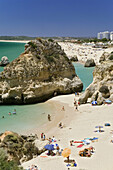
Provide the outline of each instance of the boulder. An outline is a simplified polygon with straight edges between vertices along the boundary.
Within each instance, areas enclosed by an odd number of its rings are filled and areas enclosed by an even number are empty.
[[[99,61],[100,63],[108,59],[109,55],[109,53],[107,52],[103,52],[103,53],[100,58]]]
[[[4,55],[1,59],[0,66],[5,66],[9,64],[10,63],[8,58],[5,56]]]
[[[102,97],[107,98],[111,97],[110,96],[110,92],[108,88],[108,86],[104,85],[100,87],[99,92],[103,93],[102,94]]]
[[[73,62],[77,62],[78,60],[77,56],[76,55],[72,57],[69,59]]]
[[[85,63],[84,67],[94,67],[96,65],[94,59],[87,59],[87,61]]]

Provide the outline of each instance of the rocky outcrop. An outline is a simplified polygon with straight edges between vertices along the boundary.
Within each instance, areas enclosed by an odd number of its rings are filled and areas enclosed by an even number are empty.
[[[91,96],[91,101],[95,101],[96,100],[98,105],[102,104],[104,100],[109,99],[112,101],[113,101],[113,61],[108,60],[110,61],[105,61],[101,64],[95,67],[95,69],[93,73],[93,81],[92,83],[80,97],[79,100],[81,104],[84,103],[86,103],[89,97],[90,98]]]
[[[84,67],[94,67],[96,65],[94,59],[87,59],[87,60],[84,65]]]
[[[5,66],[9,64],[9,61],[7,57],[5,56],[4,55],[1,59],[0,64],[0,66]]]
[[[81,91],[83,87],[83,84],[80,79],[76,75],[74,67],[64,52],[59,45],[55,42],[46,41],[41,39],[37,39],[37,40],[32,41],[25,45],[25,52],[21,54],[18,58],[13,61],[8,65],[4,68],[4,71],[0,73],[0,104],[26,104],[42,102],[50,98],[55,94],[59,95],[60,94],[67,94],[72,93],[76,91]]]
[[[113,60],[113,52],[109,53],[108,52],[104,52],[100,58],[99,61],[100,63],[107,60]]]
[[[6,132],[0,135],[0,148],[5,149],[8,155],[8,160],[13,160],[17,162],[18,163],[25,161],[27,161],[38,155],[39,155],[43,152],[45,151],[44,147],[47,142],[47,140],[45,144],[44,142],[43,148],[40,149],[38,148],[39,144],[37,147],[35,143],[38,143],[35,141],[39,141],[35,135],[25,136],[22,135],[22,136],[16,133],[8,131],[6,131]]]
[[[73,62],[77,62],[78,60],[77,56],[76,55],[72,57],[69,59]]]

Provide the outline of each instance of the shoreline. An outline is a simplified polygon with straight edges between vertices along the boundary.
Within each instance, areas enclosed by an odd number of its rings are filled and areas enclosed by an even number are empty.
[[[9,42],[22,43],[27,43],[32,40],[0,40],[0,42]]]

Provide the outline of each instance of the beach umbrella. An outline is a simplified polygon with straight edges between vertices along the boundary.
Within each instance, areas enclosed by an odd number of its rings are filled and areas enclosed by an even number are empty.
[[[105,103],[111,104],[112,101],[108,99],[108,100],[105,101]]]
[[[103,128],[103,126],[97,126],[94,128]]]
[[[67,148],[65,148],[62,152],[62,156],[65,157],[67,157],[67,161],[69,162],[69,157],[71,153],[71,149]]]
[[[47,145],[44,146],[45,149],[50,150],[54,150],[54,146],[52,145],[47,144]]]
[[[101,128],[103,128],[103,126],[97,126],[94,128],[99,128],[99,132],[101,132]]]
[[[91,101],[93,102],[90,104],[95,105],[97,104],[97,101]]]

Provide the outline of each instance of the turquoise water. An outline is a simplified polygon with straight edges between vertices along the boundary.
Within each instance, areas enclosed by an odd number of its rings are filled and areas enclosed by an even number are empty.
[[[93,73],[92,75],[94,68],[95,67],[84,67],[84,65],[79,63],[74,63],[73,61],[73,64],[75,68],[76,73],[79,77],[83,83],[83,91],[92,83],[93,79]]]
[[[20,106],[22,105],[14,106],[0,106],[0,132],[3,132],[7,130],[11,130],[16,132],[23,133],[27,131],[32,131],[32,129],[36,128],[45,123],[46,123],[48,114],[52,114],[51,111],[52,105],[47,103],[40,103],[42,104],[26,105]],[[16,115],[11,114],[11,115],[8,114],[9,112],[13,113],[14,109],[16,109]],[[1,117],[4,116],[4,118]]]
[[[52,104],[48,103],[42,103],[40,104],[29,105],[9,106],[0,106],[0,133],[5,131],[6,130],[11,130],[19,133],[23,133],[27,131],[31,131],[35,128],[38,127],[43,124],[46,123],[47,119],[47,115],[50,114],[52,115],[53,108]],[[9,59],[11,61],[18,57],[23,51],[24,53],[24,43],[3,42],[2,42],[0,42],[0,60],[2,56],[7,56]],[[76,69],[76,72],[79,77],[84,84],[84,89],[91,83],[93,79],[92,72],[94,68],[84,68],[82,64],[77,63],[73,63]],[[12,113],[14,110],[15,108],[17,113],[18,114],[14,115],[12,114],[11,116],[7,114],[10,112]],[[3,66],[0,70],[1,71],[3,70]],[[1,117],[4,116],[4,118]]]
[[[11,42],[0,42],[0,61],[3,56],[7,56],[10,62],[14,60],[16,58],[23,52],[24,52],[24,47],[25,43],[21,43]],[[3,71],[3,67],[0,67],[0,72]]]

